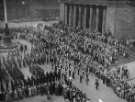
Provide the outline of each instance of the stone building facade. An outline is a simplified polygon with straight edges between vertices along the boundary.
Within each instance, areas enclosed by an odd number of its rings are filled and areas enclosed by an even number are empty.
[[[6,0],[7,2],[7,9],[8,21],[26,21],[41,20],[46,20],[46,18],[50,18],[55,19],[55,17],[59,17],[59,4],[57,0]],[[4,12],[2,11],[4,11],[3,4],[3,0],[0,0],[0,18],[3,19]]]
[[[135,37],[135,10],[134,1],[122,0],[72,0],[68,1],[62,1],[60,5],[60,19],[66,24],[72,26],[78,26],[85,29],[89,29],[92,32],[110,32],[115,36],[120,39],[134,39]]]

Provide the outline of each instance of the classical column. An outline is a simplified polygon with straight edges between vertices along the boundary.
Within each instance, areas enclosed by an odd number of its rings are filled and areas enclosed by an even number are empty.
[[[67,20],[67,25],[69,25],[69,21],[70,11],[69,12],[70,8],[69,10],[69,4],[67,4],[67,16],[66,16],[67,18],[66,22]]]
[[[88,6],[90,7],[90,14],[89,23],[89,27],[91,33],[92,30],[92,18],[93,10],[92,6]]]
[[[86,29],[86,16],[87,10],[86,6],[84,6],[84,10],[83,21],[83,28]]]
[[[78,26],[79,24],[79,7],[80,6],[76,5],[76,13],[75,26],[79,27]]]
[[[70,9],[70,5],[68,5],[68,24],[70,27],[70,17],[71,15],[70,12],[71,14]]]
[[[76,27],[76,18],[77,14],[76,16],[77,8],[75,4],[73,7],[73,26]]]
[[[78,17],[79,15],[78,22],[78,27],[81,27],[81,6],[79,6],[79,12]]]
[[[103,10],[103,19],[102,30],[103,34],[106,30],[106,7],[104,7]]]
[[[80,24],[81,28],[83,28],[83,24],[84,12],[84,6],[81,6],[81,24],[80,22],[81,26]]]
[[[64,23],[67,24],[67,5],[65,3],[64,8]]]
[[[69,26],[71,26],[72,22],[72,7],[73,6],[69,5]]]
[[[98,32],[98,28],[99,20],[99,7],[96,7],[96,25],[95,32]]]

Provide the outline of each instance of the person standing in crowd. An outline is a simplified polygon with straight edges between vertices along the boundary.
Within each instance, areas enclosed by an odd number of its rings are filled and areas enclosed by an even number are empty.
[[[85,78],[87,86],[89,83],[89,75],[90,74],[86,73],[86,78]]]
[[[83,77],[82,73],[80,76],[80,83],[82,83]]]
[[[97,91],[99,88],[99,80],[97,79],[95,79],[95,87]]]

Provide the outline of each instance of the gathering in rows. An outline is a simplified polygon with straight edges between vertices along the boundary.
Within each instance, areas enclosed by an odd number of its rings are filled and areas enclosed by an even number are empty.
[[[100,86],[100,82],[102,81],[104,85],[112,88],[117,95],[121,98],[125,99],[129,102],[135,102],[135,96],[133,91],[135,86],[131,86],[125,81],[129,79],[129,72],[125,65],[122,66],[116,70],[117,74],[111,72],[112,68],[111,66],[116,64],[120,58],[125,58],[125,59],[130,57],[129,50],[129,46],[127,42],[123,40],[118,40],[113,37],[111,33],[104,33],[104,34],[96,32],[90,33],[89,31],[78,28],[69,27],[69,26],[59,23],[52,26],[45,26],[43,31],[39,31],[37,32],[30,28],[11,29],[10,33],[14,34],[13,39],[18,40],[24,40],[30,43],[30,48],[25,44],[18,43],[19,46],[11,51],[5,56],[0,58],[0,94],[1,100],[7,100],[5,101],[12,100],[17,100],[21,99],[25,97],[29,97],[41,94],[41,95],[46,94],[48,97],[53,94],[57,95],[62,96],[70,102],[92,102],[83,91],[76,87],[72,82],[79,76],[80,83],[85,80],[88,86],[90,81],[90,75],[94,75],[96,78],[95,83],[95,87],[97,91]],[[21,70],[28,68],[31,75],[26,77]],[[50,65],[50,71],[45,71],[46,67],[43,65]]]

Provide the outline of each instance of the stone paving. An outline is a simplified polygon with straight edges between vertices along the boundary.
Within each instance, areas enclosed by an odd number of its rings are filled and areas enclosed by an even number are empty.
[[[88,76],[90,77],[90,81],[88,85],[86,83],[84,79],[82,84],[81,82],[80,84],[79,80],[79,76],[76,75],[76,80],[73,80],[73,84],[79,88],[84,92],[86,93],[89,98],[90,98],[92,102],[100,102],[97,100],[102,100],[104,102],[126,102],[126,101],[122,99],[117,96],[116,95],[110,87],[105,86],[102,82],[103,81],[100,81],[100,85],[99,90],[96,90],[95,87],[95,78],[97,78],[93,75]],[[63,98],[64,97],[53,96],[52,98],[55,100],[50,100],[48,101],[46,98],[46,96],[37,96],[33,97],[27,98],[16,102],[64,102],[65,102]],[[46,71],[51,71],[50,67],[48,66],[50,65],[42,65],[41,67]],[[28,68],[24,69],[27,70],[27,69]]]
[[[63,97],[57,96],[51,96],[51,99],[49,101],[46,96],[36,96],[34,97],[26,98],[22,100],[16,101],[13,102],[65,102]]]
[[[90,81],[88,85],[86,84],[85,79],[82,84],[80,84],[79,79],[78,77],[77,80],[75,80],[72,82],[84,92],[86,93],[89,98],[91,98],[92,102],[99,102],[99,100],[102,100],[104,102],[126,102],[126,101],[122,99],[117,96],[116,95],[110,87],[105,86],[102,82],[103,81],[100,81],[99,88],[99,90],[96,90],[95,87],[95,78],[97,78],[93,75],[88,76],[90,77]]]

